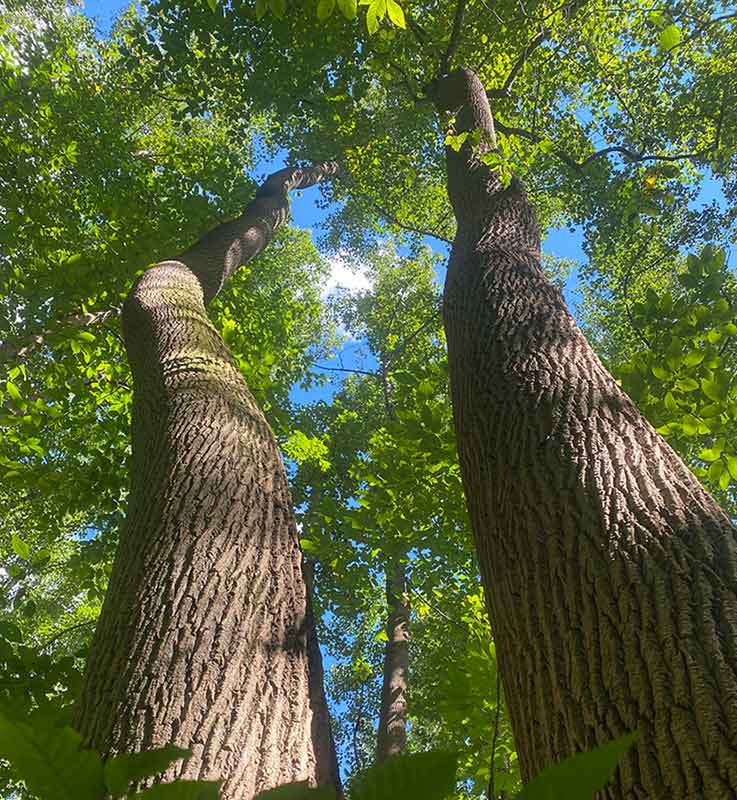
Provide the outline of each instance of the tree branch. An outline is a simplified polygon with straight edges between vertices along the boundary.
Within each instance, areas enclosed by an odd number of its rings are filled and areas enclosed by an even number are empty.
[[[30,355],[35,348],[40,346],[51,336],[62,331],[66,328],[83,328],[101,324],[120,313],[120,309],[116,307],[95,312],[76,312],[58,321],[39,333],[25,337],[22,341],[16,342],[6,341],[0,343],[0,364],[23,359]]]
[[[332,367],[319,364],[315,362],[311,362],[313,366],[319,369],[329,371],[334,371],[358,374],[370,376],[376,378],[380,378],[381,376],[374,372],[354,368]]]
[[[651,161],[673,162],[683,160],[695,160],[704,157],[713,147],[702,151],[668,154],[649,154],[642,152],[636,152],[622,145],[612,145],[592,153],[581,161],[577,161],[558,148],[554,150],[556,156],[575,171],[581,173],[592,162],[613,153],[618,153],[632,163]],[[508,126],[496,119],[495,120],[496,130],[508,136],[516,136],[537,143],[543,141],[546,137],[518,127]]]
[[[508,136],[516,136],[537,143],[543,141],[546,137],[521,128],[506,125],[495,118],[494,122],[496,130]],[[581,165],[561,150],[557,149],[554,152],[557,157],[575,171],[580,172],[582,169]]]
[[[95,624],[98,620],[85,620],[70,626],[70,627],[63,629],[52,636],[41,645],[39,649],[42,651],[46,649],[57,640],[66,634],[84,627],[87,627]]]
[[[462,25],[467,0],[457,0],[457,2],[451,35],[445,52],[440,61],[439,73],[439,77],[446,74],[450,71],[450,66],[459,44]]]
[[[398,218],[378,205],[379,204],[374,204],[375,209],[388,221],[392,224],[409,232],[431,237],[448,244],[452,244],[451,240],[441,236],[429,230],[415,227],[400,222]]]
[[[339,169],[337,162],[330,161],[309,167],[288,167],[277,171],[267,177],[257,190],[254,197],[238,218],[222,223],[204,235],[188,249],[171,260],[189,268],[201,284],[206,306],[216,296],[234,272],[241,266],[257,256],[270,242],[276,229],[285,223],[289,216],[289,202],[288,193],[293,190],[310,187],[338,173]]]
[[[508,98],[511,94],[511,88],[514,82],[524,67],[532,53],[541,45],[546,41],[550,34],[548,29],[543,28],[539,34],[524,48],[513,65],[504,82],[501,88],[488,91],[486,95],[493,97]]]

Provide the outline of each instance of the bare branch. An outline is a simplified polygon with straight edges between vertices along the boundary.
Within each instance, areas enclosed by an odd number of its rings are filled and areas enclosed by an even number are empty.
[[[61,630],[41,644],[40,649],[43,651],[60,638],[66,634],[82,628],[91,626],[95,624],[97,620],[85,620]]]
[[[439,309],[430,317],[410,334],[390,353],[385,365],[387,371],[404,352],[407,346],[431,325],[438,320],[439,313]]]
[[[581,161],[577,161],[561,150],[557,148],[553,151],[557,157],[571,168],[578,172],[582,172],[592,162],[613,153],[618,153],[632,163],[638,163],[651,161],[674,162],[684,160],[696,160],[704,157],[713,147],[701,151],[667,154],[649,154],[642,152],[636,152],[622,145],[612,145],[592,153]],[[508,126],[495,119],[496,130],[508,136],[516,136],[537,143],[543,141],[546,137],[521,128]]]
[[[537,143],[543,141],[546,137],[521,128],[509,126],[506,125],[495,118],[494,123],[496,130],[508,136],[516,136]],[[578,172],[581,172],[581,165],[561,150],[557,149],[554,152],[557,157],[571,168]]]
[[[460,41],[460,37],[467,0],[458,0],[457,2],[453,25],[450,38],[448,42],[447,48],[440,62],[439,76],[446,75],[450,70],[450,66],[458,47]]]
[[[321,370],[360,374],[370,376],[376,378],[380,378],[381,376],[374,372],[354,368],[332,367],[326,365],[322,365],[312,361],[313,366]]]
[[[513,65],[504,82],[500,89],[493,89],[487,93],[489,96],[506,98],[510,96],[512,85],[524,67],[532,53],[541,45],[546,41],[550,34],[548,29],[543,28],[539,34],[524,48]]]
[[[374,204],[375,209],[390,223],[407,231],[425,236],[429,236],[445,243],[452,244],[451,240],[441,236],[432,231],[408,225],[403,223],[395,216],[378,205],[378,204]]]

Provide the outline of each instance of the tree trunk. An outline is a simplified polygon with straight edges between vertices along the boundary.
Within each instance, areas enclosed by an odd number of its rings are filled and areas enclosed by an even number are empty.
[[[410,607],[407,592],[405,566],[396,560],[387,565],[386,578],[386,591],[388,615],[386,631],[388,638],[386,642],[380,712],[377,739],[377,762],[381,762],[392,756],[400,754],[406,750],[407,736],[407,701],[409,658],[409,637]]]
[[[291,781],[308,780],[313,784],[339,784],[321,678],[321,667],[302,569],[298,538],[285,472],[271,430],[225,345],[204,310],[237,267],[259,253],[288,214],[287,190],[308,186],[336,172],[332,163],[308,170],[283,170],[271,176],[239,219],[219,226],[175,260],[162,262],[147,270],[134,286],[123,308],[123,328],[134,380],[132,480],[129,509],[88,663],[76,723],[88,744],[104,754],[136,751],[171,743],[192,749],[192,758],[168,771],[166,778],[223,779],[222,800],[247,800],[262,790]]]
[[[465,489],[507,698],[524,778],[529,779],[550,763],[638,728],[640,736],[603,796],[610,798],[693,798],[722,800],[737,793],[737,535],[728,518],[612,379],[586,342],[560,296],[541,272],[539,232],[531,204],[516,180],[507,189],[466,143],[459,152],[447,151],[449,195],[459,224],[446,279],[444,306],[455,421]],[[458,130],[483,129],[481,152],[493,144],[493,125],[485,92],[474,73],[458,70],[433,86],[438,107],[456,111]]]

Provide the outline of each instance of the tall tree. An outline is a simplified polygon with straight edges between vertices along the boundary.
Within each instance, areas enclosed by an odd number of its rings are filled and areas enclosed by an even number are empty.
[[[125,341],[134,376],[133,447],[129,509],[89,659],[76,721],[88,744],[103,753],[135,751],[175,741],[194,751],[184,767],[174,767],[168,775],[224,779],[222,798],[246,798],[275,785],[298,780],[337,785],[338,778],[312,618],[303,575],[297,532],[285,472],[270,428],[223,341],[207,317],[206,308],[237,268],[259,254],[288,215],[288,191],[313,185],[336,172],[332,163],[309,169],[285,169],[270,176],[238,219],[220,225],[175,259],[157,263],[140,276],[122,308]]]
[[[489,162],[497,143],[487,93],[475,73],[459,68],[430,87],[438,108],[455,112],[454,135],[480,133],[477,148],[469,141],[447,151],[448,188],[458,227],[448,268],[444,301],[455,424],[467,498],[523,774],[529,779],[552,761],[638,728],[639,741],[606,794],[610,798],[694,796],[715,799],[733,794],[737,783],[737,531],[720,508],[606,372],[541,269],[539,230],[532,205],[517,179],[505,185]]]

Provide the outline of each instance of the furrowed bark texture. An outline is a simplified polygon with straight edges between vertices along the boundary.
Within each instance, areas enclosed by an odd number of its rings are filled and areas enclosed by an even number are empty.
[[[395,562],[387,566],[386,589],[388,616],[386,630],[388,638],[385,648],[383,678],[377,738],[377,761],[381,762],[392,756],[401,754],[406,750],[407,738],[407,696],[408,690],[410,609],[407,592],[405,569],[403,564]]]
[[[192,749],[192,758],[168,771],[166,778],[223,779],[222,800],[247,800],[266,788],[297,780],[339,785],[322,682],[322,668],[301,564],[302,560],[286,477],[273,435],[224,343],[204,310],[236,268],[260,252],[288,213],[287,190],[311,185],[336,171],[330,163],[309,170],[284,170],[270,177],[240,218],[217,228],[175,260],[162,262],[149,269],[134,286],[123,308],[123,327],[134,378],[132,481],[129,509],[87,668],[76,723],[88,744],[104,754],[136,751],[171,743]]]
[[[524,778],[528,780],[548,764],[638,728],[640,736],[602,798],[700,798],[714,800],[737,796],[737,533],[726,516],[608,374],[579,331],[559,294],[541,272],[538,228],[530,202],[516,180],[507,189],[465,144],[459,153],[447,152],[449,192],[459,226],[445,282],[444,308],[455,419],[463,476],[503,679]],[[454,111],[461,131],[492,124],[484,89],[474,74],[458,70],[435,87],[436,105]]]

